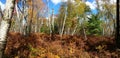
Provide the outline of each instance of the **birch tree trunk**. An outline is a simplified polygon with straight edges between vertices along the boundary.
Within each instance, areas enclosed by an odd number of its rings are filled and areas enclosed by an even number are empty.
[[[52,9],[52,30],[54,30],[54,9]]]
[[[65,15],[63,24],[61,32],[60,36],[61,34],[61,38],[62,37],[65,26],[67,14],[67,12],[66,13],[65,11]],[[67,7],[66,6],[66,11],[67,11]]]
[[[83,31],[85,40],[87,40],[86,30],[85,29],[83,25]]]
[[[52,21],[51,23],[50,13],[50,9],[48,7],[48,24],[50,31],[49,31],[51,36],[52,32],[52,28],[51,30],[52,26],[51,25]],[[50,1],[51,0],[47,0],[48,6],[49,7],[50,7],[49,3]]]
[[[12,19],[12,14],[14,10],[15,2],[15,0],[6,0],[6,3],[4,15],[3,17],[4,17],[2,21],[1,20],[0,29],[0,58],[3,58],[4,54],[5,46],[6,48],[7,38],[7,34],[10,28],[11,19],[10,21],[11,17]]]
[[[85,29],[85,25],[83,23],[83,27],[82,25],[84,36],[85,40],[87,40],[86,30]],[[86,19],[86,15],[84,13],[84,22]]]
[[[78,25],[79,24],[77,24],[74,29],[71,35],[74,35],[77,29]]]

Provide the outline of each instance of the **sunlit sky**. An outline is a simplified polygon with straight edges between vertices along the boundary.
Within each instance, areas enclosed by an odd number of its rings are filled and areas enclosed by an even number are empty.
[[[50,10],[54,9],[55,10],[55,14],[58,14],[59,9],[62,2],[61,0],[49,0],[49,6]],[[97,13],[97,9],[96,11],[95,7],[96,6],[94,2],[96,1],[94,0],[87,0],[87,2],[86,2],[90,7],[93,13]],[[45,2],[46,2],[46,0],[42,0]],[[67,0],[64,0],[65,3]]]
[[[51,12],[53,8],[54,10],[54,14],[58,14],[58,12],[60,8],[60,6],[63,1],[63,0],[48,0],[50,2],[48,2],[49,4],[49,8]],[[87,0],[86,3],[91,9],[92,11],[92,13],[96,14],[97,12],[96,8],[96,4],[95,0]],[[6,1],[7,0],[0,0],[0,5],[2,9],[2,10],[6,7],[4,6]],[[113,2],[113,1],[117,1],[115,0],[110,0]],[[44,2],[47,1],[47,0],[43,0]],[[65,2],[68,0],[64,0],[64,3]],[[109,1],[111,1],[109,0],[107,0]]]

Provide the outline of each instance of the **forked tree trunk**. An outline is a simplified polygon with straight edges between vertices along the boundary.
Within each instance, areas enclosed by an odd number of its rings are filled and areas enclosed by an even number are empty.
[[[0,29],[0,58],[3,58],[5,48],[6,46],[7,40],[6,36],[7,38],[7,34],[10,28],[9,29],[10,25],[10,21],[12,21],[10,19],[12,18],[12,14],[14,10],[15,0],[6,0],[6,3],[4,15],[3,17],[4,17],[2,21],[1,20]]]

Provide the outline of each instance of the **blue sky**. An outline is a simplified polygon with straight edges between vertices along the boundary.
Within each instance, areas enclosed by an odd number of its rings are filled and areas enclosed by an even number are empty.
[[[55,4],[50,0],[48,3],[49,3],[49,8],[50,10],[54,9],[54,14],[58,14],[58,13],[60,6],[61,3]],[[46,3],[46,1],[44,0],[43,1]]]
[[[63,1],[57,0],[49,0],[49,6],[50,10],[54,9],[54,13],[57,14],[58,14],[59,9],[62,2]],[[86,3],[90,6],[93,13],[97,13],[97,11],[94,7],[95,4],[94,3],[95,0],[87,0],[87,2]],[[6,1],[7,0],[0,0],[0,3],[1,1],[4,5]],[[43,0],[44,2],[46,1],[44,0]],[[67,1],[68,0],[66,0],[66,1]],[[1,7],[2,7],[2,6],[1,5]],[[4,9],[4,6],[3,7]],[[93,8],[93,9],[92,10],[92,8]]]
[[[64,1],[60,0],[49,0],[49,6],[50,4],[49,8],[51,12],[52,9],[54,9],[54,13],[57,14],[58,14],[58,13],[61,3]],[[97,13],[96,7],[96,3],[95,0],[87,0],[85,3],[90,7],[93,13]],[[3,11],[4,7],[5,9],[5,4],[6,0],[0,0],[0,5]],[[116,3],[116,0],[107,0],[111,2],[109,3]],[[100,3],[104,3],[100,1],[102,0],[98,0],[99,2]],[[48,0],[43,0],[44,2]],[[67,0],[64,0],[65,3]]]
[[[5,4],[6,0],[0,0],[1,2]]]
[[[58,14],[59,9],[62,2],[63,1],[57,0],[49,0],[50,7],[49,5],[50,10],[54,9],[55,10],[55,14]],[[92,13],[96,14],[97,12],[96,7],[95,9],[96,4],[95,6],[95,0],[87,0],[87,2],[86,3],[91,7]],[[46,2],[46,0],[42,0],[45,2]],[[66,0],[66,1],[67,1],[68,0]]]
[[[59,9],[62,2],[63,1],[57,0],[49,0],[50,7],[49,5],[50,10],[53,9],[55,10],[55,14],[58,14]],[[87,0],[87,2],[86,3],[91,7],[92,13],[96,14],[97,12],[97,10],[95,8],[96,4],[95,6],[95,0]],[[47,2],[45,0],[42,1]],[[67,1],[68,0],[66,0],[66,1]]]

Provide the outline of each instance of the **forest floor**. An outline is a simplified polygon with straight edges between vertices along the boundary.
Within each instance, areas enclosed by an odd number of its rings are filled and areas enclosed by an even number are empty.
[[[10,32],[8,35],[7,45],[5,51],[5,58],[120,58],[120,50],[116,48],[115,40],[114,37],[110,37],[94,36],[87,36],[88,38],[88,40],[84,40],[84,37],[83,36],[79,36],[75,35],[74,36],[68,35],[63,35],[63,37],[60,37],[60,35],[55,35],[51,36],[47,34],[41,33],[33,33],[28,36],[24,36],[19,33],[16,33]]]

